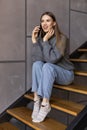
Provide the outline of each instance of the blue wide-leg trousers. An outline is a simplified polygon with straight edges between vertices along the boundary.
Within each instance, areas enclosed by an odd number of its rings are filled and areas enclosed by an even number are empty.
[[[61,67],[51,63],[44,63],[40,61],[37,61],[33,63],[32,70],[32,92],[35,92],[43,98],[51,99],[50,98],[51,95],[54,82],[58,83],[56,84],[66,85],[71,84],[74,79],[74,75],[73,71],[71,71],[64,69]]]

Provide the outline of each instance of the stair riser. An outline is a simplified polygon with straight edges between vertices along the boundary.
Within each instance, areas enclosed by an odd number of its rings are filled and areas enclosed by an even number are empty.
[[[78,71],[87,71],[87,63],[74,62],[75,69]]]
[[[87,77],[85,76],[79,76],[75,75],[74,83],[79,85],[82,86],[80,85],[84,86],[82,85],[87,86]]]
[[[84,94],[80,95],[82,94],[72,93],[73,92],[69,93],[69,100],[73,101],[74,102],[79,102],[77,103],[81,102],[79,103],[86,105],[87,103],[87,95],[82,95]]]

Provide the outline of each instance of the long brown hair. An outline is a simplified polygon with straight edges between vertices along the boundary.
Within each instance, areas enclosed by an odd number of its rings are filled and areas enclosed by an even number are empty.
[[[54,28],[56,39],[56,45],[58,48],[58,43],[60,39],[60,35],[62,34],[59,28],[58,24],[54,15],[52,12],[45,12],[41,15],[40,19],[40,23],[42,18],[45,14],[46,15],[50,16],[53,20],[55,23],[56,21],[56,24]],[[43,37],[45,35],[43,30],[41,30],[41,37]]]

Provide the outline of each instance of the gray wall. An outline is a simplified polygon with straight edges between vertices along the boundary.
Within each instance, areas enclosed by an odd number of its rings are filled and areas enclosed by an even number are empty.
[[[31,85],[31,49],[32,51],[31,34],[34,27],[34,26],[39,25],[39,18],[41,14],[45,11],[51,11],[55,14],[61,30],[62,31],[70,38],[70,53],[72,52],[79,46],[87,40],[87,1],[85,0],[42,0],[44,1],[38,0],[6,0],[0,0],[0,113],[1,113],[11,104],[16,100],[25,92],[30,89]]]
[[[71,0],[70,7],[70,46],[71,52],[73,51],[83,43],[86,41],[87,41],[87,0]]]
[[[4,111],[7,107],[20,97],[25,91],[25,1],[23,0],[0,0],[0,113]]]

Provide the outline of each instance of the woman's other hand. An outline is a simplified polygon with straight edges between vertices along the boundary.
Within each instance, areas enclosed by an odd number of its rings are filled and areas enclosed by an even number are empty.
[[[50,29],[43,38],[43,40],[44,42],[49,40],[53,35],[54,33],[54,29]]]

